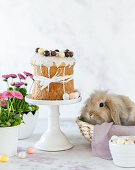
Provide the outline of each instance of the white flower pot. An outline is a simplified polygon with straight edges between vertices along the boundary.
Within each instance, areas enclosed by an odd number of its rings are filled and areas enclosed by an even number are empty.
[[[2,155],[13,156],[17,154],[17,150],[18,136],[18,126],[14,126],[12,127],[0,127],[0,155]]]
[[[30,112],[27,114],[23,114],[23,119],[24,123],[21,123],[19,126],[19,130],[18,128],[19,132],[18,135],[18,139],[23,139],[27,138],[31,136],[35,128],[38,117],[39,111],[36,111],[36,112],[33,116],[32,112]]]
[[[111,139],[109,142],[109,146],[110,150],[113,160],[114,164],[118,166],[125,167],[135,167],[135,144],[116,144],[112,142],[111,143]]]

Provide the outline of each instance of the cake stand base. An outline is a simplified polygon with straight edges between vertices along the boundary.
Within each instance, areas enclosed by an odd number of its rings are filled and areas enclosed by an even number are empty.
[[[73,146],[69,141],[68,139],[62,131],[61,131],[59,123],[59,114],[60,116],[59,110],[59,106],[62,105],[73,104],[81,101],[81,97],[77,98],[79,99],[67,100],[69,101],[65,100],[57,101],[33,100],[31,97],[31,95],[28,95],[26,98],[26,100],[28,103],[40,105],[48,105],[49,109],[48,120],[48,128],[46,132],[44,132],[40,139],[35,145],[35,147],[41,150],[50,151],[58,151],[67,150],[73,147]]]
[[[59,124],[59,105],[50,105],[49,107],[48,124],[48,128],[46,132],[44,132],[40,139],[36,144],[35,147],[41,150],[51,151],[55,151],[66,150],[72,148],[73,146],[68,140],[67,138],[61,130]]]

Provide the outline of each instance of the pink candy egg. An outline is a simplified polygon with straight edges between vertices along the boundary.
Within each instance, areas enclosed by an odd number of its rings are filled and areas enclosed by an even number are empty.
[[[77,99],[79,97],[79,93],[78,92],[74,92],[69,94],[69,99]]]
[[[33,147],[28,147],[26,150],[27,153],[29,154],[33,154],[35,152],[35,148]]]

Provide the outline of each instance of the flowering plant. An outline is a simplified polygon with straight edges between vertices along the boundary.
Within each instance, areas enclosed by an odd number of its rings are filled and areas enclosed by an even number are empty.
[[[22,114],[18,111],[16,114],[15,111],[14,107],[15,99],[17,99],[21,101],[23,99],[23,95],[18,91],[5,91],[2,93],[0,93],[0,127],[9,127],[19,125],[22,121]]]
[[[34,81],[33,76],[32,74],[27,72],[22,72],[25,74],[22,74],[18,73],[17,75],[15,74],[2,75],[3,79],[4,77],[3,81],[7,82],[7,90],[12,91],[18,91],[23,95],[23,99],[21,100],[20,100],[17,98],[14,99],[14,103],[12,103],[15,112],[21,112],[23,114],[25,113],[26,114],[31,111],[34,115],[37,109],[38,111],[39,107],[35,105],[29,105],[25,100],[25,98],[28,93],[28,81],[26,80],[30,79],[32,81],[31,86],[29,90],[29,94],[30,92]]]

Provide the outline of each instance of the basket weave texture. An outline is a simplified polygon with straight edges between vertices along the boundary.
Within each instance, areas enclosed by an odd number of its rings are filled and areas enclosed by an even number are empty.
[[[79,116],[76,120],[76,122],[79,128],[81,133],[87,141],[91,142],[92,140],[93,133],[94,127],[94,125],[88,123],[81,120],[80,121],[80,117]]]

